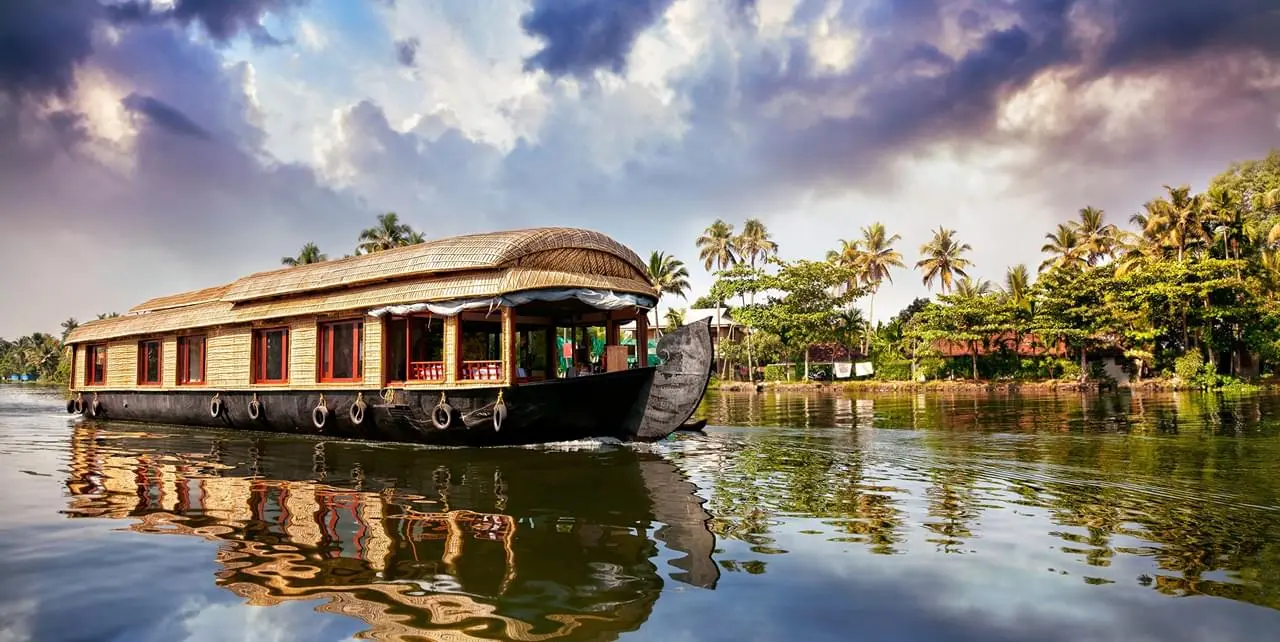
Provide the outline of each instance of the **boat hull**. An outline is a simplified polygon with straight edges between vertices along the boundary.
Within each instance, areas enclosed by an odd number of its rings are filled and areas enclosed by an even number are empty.
[[[657,347],[666,360],[661,366],[509,386],[393,390],[386,399],[379,388],[314,390],[134,390],[83,392],[80,397],[81,413],[94,420],[152,423],[427,444],[469,446],[522,444],[597,438],[649,441],[665,438],[687,421],[701,400],[713,368],[709,324],[696,323],[664,336]],[[506,409],[499,421],[494,420],[495,404],[500,401]],[[449,409],[433,422],[443,400]],[[353,405],[364,402],[362,417],[353,412]],[[257,417],[252,416],[251,404],[257,400]],[[68,410],[75,412],[74,402],[68,402]]]

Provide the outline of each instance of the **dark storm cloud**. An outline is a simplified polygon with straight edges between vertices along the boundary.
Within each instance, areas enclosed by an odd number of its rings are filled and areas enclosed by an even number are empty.
[[[75,66],[92,53],[92,31],[98,5],[91,0],[70,0],[55,2],[47,0],[6,0],[0,3],[0,91],[17,95],[42,96],[51,93],[65,93],[73,84]]]
[[[260,24],[264,16],[272,12],[279,12],[303,3],[307,0],[176,0],[171,7],[160,9],[148,0],[132,0],[107,6],[107,12],[113,21],[124,22],[175,20],[185,25],[193,22],[199,23],[214,40],[225,41],[242,32],[248,34],[256,45],[277,45],[285,43],[267,32]]]
[[[397,62],[402,65],[408,67],[412,67],[416,66],[416,59],[420,44],[419,38],[411,37],[395,42],[395,54]]]
[[[144,116],[148,121],[166,130],[179,134],[207,140],[211,138],[209,133],[176,108],[152,97],[131,93],[122,100],[122,105],[130,112]]]
[[[540,69],[553,76],[587,76],[597,69],[607,69],[619,74],[625,69],[628,56],[638,36],[656,22],[674,0],[577,0],[570,2],[559,0],[533,0],[531,11],[521,18],[521,27],[526,33],[543,41],[543,48],[524,62],[527,70]]]
[[[1002,101],[1051,69],[1071,70],[1070,82],[1083,83],[1112,74],[1153,73],[1167,65],[1240,53],[1259,53],[1276,61],[1280,48],[1280,5],[1272,0],[1170,0],[1163,2],[1099,0],[885,0],[869,6],[846,2],[838,18],[863,37],[862,52],[851,68],[835,73],[819,67],[805,35],[795,37],[788,46],[765,48],[742,56],[732,65],[709,71],[695,82],[721,86],[732,77],[743,98],[735,108],[734,118],[746,121],[756,140],[753,157],[771,159],[790,180],[833,182],[882,173],[889,160],[922,144],[945,141],[964,143],[990,139]],[[964,53],[949,56],[940,45],[948,22],[953,21],[970,40]],[[1082,42],[1077,36],[1080,21],[1091,21],[1107,34],[1103,43]],[[1250,99],[1258,90],[1245,83],[1228,90],[1230,99]],[[792,20],[802,25],[819,18],[802,2]],[[693,92],[695,111],[704,107],[696,97],[717,92]]]

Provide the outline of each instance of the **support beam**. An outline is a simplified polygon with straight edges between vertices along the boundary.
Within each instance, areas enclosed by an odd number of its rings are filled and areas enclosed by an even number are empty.
[[[516,316],[512,307],[501,307],[502,375],[507,385],[515,384],[517,379],[516,328]]]
[[[445,318],[443,349],[443,356],[445,364],[445,383],[454,384],[459,380],[460,355],[460,347],[459,318],[456,316]]]
[[[647,312],[641,308],[638,315],[635,320],[636,329],[637,367],[647,367],[648,363],[648,349],[647,345],[648,333]]]

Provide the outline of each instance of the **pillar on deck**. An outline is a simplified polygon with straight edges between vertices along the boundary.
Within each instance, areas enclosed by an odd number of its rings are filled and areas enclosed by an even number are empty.
[[[459,329],[459,316],[445,317],[443,348],[443,356],[445,367],[445,381],[448,385],[458,382],[460,359],[459,340],[460,336]]]
[[[553,325],[548,327],[545,333],[545,364],[546,368],[545,375],[547,379],[553,379],[557,377],[558,371],[558,363],[559,356],[556,349],[557,345],[557,340],[558,328]]]
[[[503,378],[508,386],[515,383],[517,379],[516,328],[516,315],[513,307],[501,307],[502,365]]]
[[[648,334],[647,311],[643,309],[639,309],[639,314],[635,320],[636,332],[635,338],[637,349],[637,367],[647,367],[648,363],[648,353],[647,340]]]

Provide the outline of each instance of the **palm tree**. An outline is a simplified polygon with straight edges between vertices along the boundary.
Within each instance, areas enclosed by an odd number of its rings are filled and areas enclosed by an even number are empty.
[[[738,263],[739,250],[736,239],[733,233],[733,226],[717,218],[696,240],[696,245],[699,250],[699,258],[703,261],[705,270],[711,271],[713,265],[719,270],[723,270]],[[720,311],[723,306],[723,301],[718,300],[715,312],[716,327],[716,342],[719,343],[720,335]]]
[[[675,295],[687,300],[687,294],[690,288],[688,271],[683,262],[671,256],[659,251],[653,251],[650,256],[647,268],[648,276],[652,283],[659,291],[659,305],[661,296],[667,294]],[[660,323],[662,319],[655,303],[655,320]]]
[[[737,237],[736,243],[741,256],[747,260],[753,270],[756,266],[757,259],[764,259],[771,255],[776,255],[778,248],[777,243],[773,241],[764,223],[758,219],[752,218],[747,220],[744,224],[742,233]],[[754,359],[750,329],[748,327],[747,338],[747,352],[748,368],[750,372],[754,372]],[[751,303],[754,304],[755,294],[751,294]],[[745,296],[741,302],[746,303]]]
[[[427,239],[423,235],[422,233],[411,229],[404,239],[402,245],[413,245],[425,243]]]
[[[360,242],[357,248],[357,253],[366,254],[386,250],[405,245],[407,239],[413,232],[409,225],[400,223],[397,214],[393,212],[378,215],[377,220],[378,224],[361,232],[358,238]]]
[[[1113,225],[1104,223],[1105,214],[1103,210],[1089,206],[1079,210],[1080,221],[1074,227],[1088,266],[1095,266],[1102,258],[1109,258],[1113,256],[1118,229]]]
[[[1248,218],[1238,193],[1222,187],[1215,187],[1206,194],[1203,204],[1204,216],[1214,238],[1222,243],[1223,257],[1229,259],[1240,259],[1240,244],[1245,238],[1248,225]]]
[[[890,268],[905,268],[901,253],[893,248],[893,244],[902,238],[897,234],[889,236],[881,223],[877,222],[862,229],[863,237],[861,241],[863,281],[870,286],[867,324],[874,329],[874,297],[881,283],[886,280],[892,283]]]
[[[777,243],[773,241],[765,224],[758,219],[753,218],[747,220],[744,224],[742,233],[735,240],[736,248],[742,259],[746,260],[753,269],[758,259],[762,259],[777,253],[778,247]]]
[[[955,231],[939,227],[931,240],[919,248],[923,257],[915,266],[923,272],[922,283],[931,288],[934,281],[939,281],[944,294],[950,291],[956,276],[964,277],[968,276],[965,270],[972,266],[971,262],[963,257],[964,253],[973,249],[967,244],[958,243],[954,237]]]
[[[685,310],[678,308],[671,308],[665,316],[667,330],[673,332],[685,323]]]
[[[60,341],[65,342],[70,333],[76,329],[79,325],[79,322],[73,317],[67,319],[61,323],[62,332]]]
[[[327,261],[328,259],[327,255],[321,253],[317,245],[312,242],[307,242],[301,249],[299,253],[296,257],[284,257],[280,260],[283,265],[292,267],[309,264]]]
[[[95,317],[99,320],[114,318],[121,316],[118,312],[111,312],[109,313],[100,313]]]
[[[851,241],[844,239],[840,239],[840,250],[828,250],[826,257],[828,261],[855,272],[854,280],[847,281],[843,286],[846,291],[856,288],[858,284],[856,279],[860,278],[863,262],[863,254],[860,240]]]
[[[985,279],[974,279],[966,275],[956,284],[954,296],[965,299],[976,299],[987,295],[991,293],[993,289],[992,283]]]
[[[1183,262],[1188,249],[1207,239],[1201,220],[1204,198],[1201,194],[1190,194],[1190,187],[1185,185],[1176,188],[1166,185],[1167,198],[1159,198],[1147,204],[1148,219],[1146,232],[1158,240],[1166,247],[1174,249],[1179,263]]]
[[[1007,269],[1004,287],[1002,289],[1002,294],[1007,302],[1018,308],[1025,308],[1029,301],[1029,292],[1031,286],[1029,272],[1025,265],[1020,264]]]
[[[1042,245],[1041,252],[1051,255],[1042,262],[1039,268],[1041,272],[1051,267],[1066,269],[1073,269],[1087,264],[1086,251],[1082,245],[1075,226],[1069,223],[1060,223],[1053,233],[1044,236],[1049,242]]]

